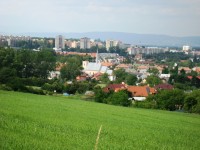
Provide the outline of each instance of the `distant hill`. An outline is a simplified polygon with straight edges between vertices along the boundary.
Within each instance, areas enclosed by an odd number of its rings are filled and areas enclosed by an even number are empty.
[[[37,36],[42,37],[55,37],[55,36],[60,34],[65,36],[65,38],[77,38],[88,37],[94,39],[99,39],[104,40],[109,39],[120,40],[124,43],[127,43],[135,45],[143,45],[162,46],[177,46],[182,47],[182,46],[187,44],[193,47],[200,47],[200,36],[196,36],[180,37],[164,35],[148,34],[139,34],[133,33],[115,32],[87,32],[83,33],[24,33],[23,35]]]
[[[125,33],[120,32],[90,32],[86,33],[69,33],[64,35],[68,38],[80,38],[85,36],[88,37],[95,39],[101,38],[99,39],[103,40],[110,39],[121,40],[122,42],[137,45],[146,45],[165,46],[182,46],[186,44],[193,46],[200,46],[200,36],[184,37],[177,37],[164,35],[146,34]]]

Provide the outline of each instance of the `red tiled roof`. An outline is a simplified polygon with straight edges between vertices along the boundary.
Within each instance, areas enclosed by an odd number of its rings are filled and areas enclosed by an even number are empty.
[[[199,73],[200,73],[200,67],[196,67],[196,72]]]
[[[103,74],[104,73],[99,73],[101,72],[97,73],[93,75],[93,79],[99,80],[100,78]]]
[[[81,76],[77,76],[76,79],[78,81],[85,81],[87,78],[87,76],[83,75],[79,75]]]
[[[173,89],[173,86],[169,84],[159,84],[155,86],[155,89],[158,89],[169,90]]]
[[[124,84],[110,84],[102,90],[105,92],[114,91],[119,91],[119,89],[126,89],[126,85]]]
[[[125,64],[120,64],[115,67],[117,68],[129,68],[129,65]]]
[[[178,69],[178,70],[182,70],[182,69],[186,71],[190,71],[192,70],[188,67],[181,67],[179,68]]]
[[[102,62],[101,65],[104,66],[108,67],[113,66],[113,64],[109,62]]]
[[[84,56],[88,55],[94,58],[96,57],[96,53],[86,53],[72,52],[57,52],[57,54],[63,55],[67,56],[65,55],[77,55]]]
[[[149,67],[147,66],[139,66],[138,69],[149,69]]]
[[[58,63],[55,69],[56,71],[60,71],[62,67],[66,65],[67,64],[59,63]]]
[[[150,92],[150,88],[146,86],[128,86],[127,90],[132,93],[132,96],[139,97],[147,97],[148,96]]]
[[[187,78],[191,80],[193,77],[194,76],[187,76]],[[196,76],[196,78],[200,79],[200,76]]]
[[[187,78],[191,80],[193,77],[191,76],[187,76]]]
[[[150,89],[150,94],[156,94],[156,89],[154,88],[149,87]]]

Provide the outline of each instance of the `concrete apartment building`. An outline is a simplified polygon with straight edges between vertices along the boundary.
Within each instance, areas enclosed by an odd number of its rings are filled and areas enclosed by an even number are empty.
[[[18,47],[18,43],[21,41],[28,41],[32,40],[30,36],[5,36],[4,38],[6,39],[8,46],[14,47]]]
[[[192,50],[192,47],[188,45],[184,45],[182,49],[183,51],[187,51]]]
[[[118,46],[123,42],[116,40],[106,40],[106,47],[107,51],[108,51],[110,47],[114,47]]]
[[[129,47],[127,50],[129,54],[129,55],[144,54],[150,54],[159,53],[163,53],[169,50],[167,49],[169,48],[165,48],[153,47],[140,47],[136,46],[134,47]]]
[[[91,38],[83,37],[85,38],[81,38],[80,41],[80,49],[90,49],[91,48],[90,39]]]
[[[59,35],[55,38],[55,50],[60,50],[65,49],[65,41],[64,36],[60,35]]]

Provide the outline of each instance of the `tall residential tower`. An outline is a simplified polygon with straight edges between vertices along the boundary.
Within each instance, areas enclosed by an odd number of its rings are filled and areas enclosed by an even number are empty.
[[[80,49],[90,49],[91,48],[90,39],[86,37],[82,38],[80,40]]]
[[[62,35],[58,35],[55,39],[55,49],[58,50],[65,49],[65,40],[63,36]]]

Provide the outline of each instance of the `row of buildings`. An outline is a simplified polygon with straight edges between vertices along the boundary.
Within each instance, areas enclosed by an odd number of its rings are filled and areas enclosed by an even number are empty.
[[[65,46],[68,46],[70,48],[75,48],[80,47],[80,49],[89,49],[94,46],[102,47],[106,47],[107,52],[112,47],[117,47],[117,46],[124,49],[129,47],[132,45],[128,44],[125,44],[118,40],[107,40],[104,42],[100,42],[100,41],[98,42],[86,37],[82,38],[81,39],[77,41],[78,40],[65,40],[64,36],[60,35],[58,35],[55,39],[55,49],[58,50],[65,49]]]
[[[107,40],[104,42],[100,41],[96,41],[86,37],[79,39],[81,40],[65,39],[63,35],[58,35],[55,39],[55,50],[63,50],[67,47],[72,48],[89,49],[92,47],[97,46],[100,48],[105,47],[107,51],[109,51],[111,47],[118,47],[123,49],[127,49],[127,53],[130,55],[145,54],[164,53],[167,51],[174,52],[184,52],[188,54],[192,51],[192,47],[188,45],[184,45],[182,48],[182,51],[178,50],[171,50],[168,48],[154,47],[134,46],[130,45],[132,44],[126,44],[119,40]],[[38,43],[42,43],[43,38],[32,38],[29,36],[6,36],[0,35],[0,46],[4,46],[6,45],[12,47],[20,47],[20,42],[27,41],[37,41]],[[51,45],[54,45],[54,41],[51,37],[48,41]]]
[[[16,47],[20,44],[17,43],[24,41],[30,41],[33,39],[29,36],[18,36],[8,35],[10,36],[4,35],[0,35],[0,47],[2,45],[6,45],[12,47]]]
[[[70,40],[65,40],[63,36],[60,35],[55,38],[55,50],[58,50],[65,49],[65,45],[71,48],[75,48],[80,47],[80,49],[89,49],[93,46],[104,47],[106,47],[107,52],[112,47],[117,47],[117,46],[123,49],[127,49],[127,51],[130,55],[143,54],[144,54],[163,53],[167,51],[169,51],[169,49],[167,48],[149,47],[145,47],[131,46],[131,44],[127,44],[120,42],[122,41],[116,40],[106,40],[106,42],[105,43],[101,42],[96,42],[92,40],[89,38],[85,37],[80,39],[80,41]]]
[[[160,53],[164,53],[170,50],[167,48],[153,47],[144,47],[136,46],[132,46],[128,48],[127,51],[129,55],[144,54],[149,54]]]

